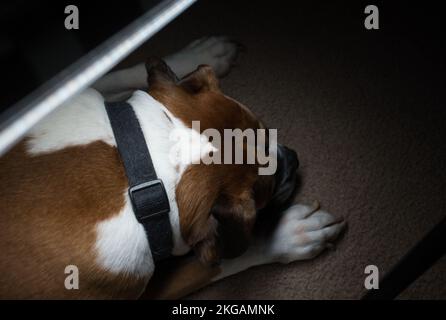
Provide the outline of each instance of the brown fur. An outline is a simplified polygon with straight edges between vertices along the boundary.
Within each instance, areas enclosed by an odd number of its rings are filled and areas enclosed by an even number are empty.
[[[233,257],[241,253],[247,247],[256,214],[256,209],[263,207],[272,195],[273,178],[259,178],[257,171],[258,165],[199,164],[190,166],[183,175],[176,189],[177,204],[181,215],[180,221],[182,234],[185,240],[194,250],[201,261],[206,264],[217,264],[222,257]],[[223,129],[257,129],[265,127],[246,107],[222,94],[219,88],[217,78],[209,66],[201,66],[193,73],[178,81],[165,63],[159,60],[149,60],[147,66],[150,94],[165,105],[175,115],[191,128],[193,120],[198,120],[202,131],[209,128],[217,129],[223,137]],[[224,151],[224,140],[219,149]],[[221,154],[222,160],[225,154]]]
[[[115,276],[104,271],[94,264],[95,258],[94,246],[96,224],[117,214],[124,206],[124,193],[127,187],[126,177],[116,149],[100,141],[84,146],[71,147],[44,155],[32,156],[26,155],[25,142],[20,143],[0,160],[0,201],[1,205],[0,220],[0,275],[0,298],[84,298],[137,297],[148,279],[137,279],[124,275]],[[68,290],[64,288],[65,266],[75,264],[80,270],[80,290]]]
[[[128,187],[123,167],[116,149],[100,141],[81,146],[68,147],[58,151],[34,156],[27,155],[25,140],[0,159],[0,231],[0,298],[135,298],[141,293],[149,279],[139,279],[127,274],[114,275],[105,271],[95,264],[94,246],[96,239],[95,228],[97,224],[117,214],[124,206],[124,193]],[[265,205],[272,193],[273,178],[258,178],[256,164],[247,165],[209,165],[199,164],[188,167],[177,186],[176,193],[182,236],[194,250],[201,263],[215,265],[221,258],[238,255],[248,244],[257,209]],[[225,128],[232,129],[263,128],[262,124],[244,106],[220,93],[217,79],[209,67],[203,66],[179,82],[165,64],[159,61],[153,61],[148,64],[150,93],[189,127],[194,119],[201,121],[201,129],[214,128],[222,133]],[[65,290],[65,267],[72,264],[78,266],[80,273],[80,290]],[[203,279],[203,283],[219,272],[217,267],[208,268],[206,273],[194,263],[194,267],[185,267],[183,276]],[[168,288],[169,296],[184,293],[197,285]]]
[[[221,270],[219,266],[205,266],[193,256],[187,256],[185,257],[177,257],[163,261],[158,265],[156,270],[147,287],[145,293],[139,298],[144,299],[179,299],[209,284],[216,275],[220,274]]]

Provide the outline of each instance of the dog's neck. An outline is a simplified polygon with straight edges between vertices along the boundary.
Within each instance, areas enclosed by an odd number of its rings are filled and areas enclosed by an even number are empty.
[[[141,91],[135,91],[131,98],[127,100],[133,107],[140,124],[150,152],[157,175],[163,181],[170,203],[170,219],[173,231],[174,241],[173,255],[181,255],[186,253],[190,249],[182,239],[180,227],[180,217],[175,194],[176,187],[184,171],[192,162],[198,160],[209,151],[213,148],[211,143],[207,139],[185,125],[181,120],[177,118],[162,104],[145,92]]]
[[[172,121],[172,117],[164,106],[153,98],[148,94],[142,91],[136,91],[128,101],[132,106],[138,119],[151,155],[157,176],[163,181],[169,200],[171,210],[169,214],[173,235],[174,245],[172,255],[178,255],[185,254],[189,249],[181,237],[179,214],[177,205],[175,192],[176,186],[183,172],[180,167],[174,156],[173,150],[175,142],[171,135],[174,130],[186,130],[187,128],[178,121]]]
[[[166,107],[143,91],[135,91],[128,101],[133,107],[140,124],[152,158],[157,175],[163,182],[170,202],[170,220],[174,239],[173,255],[181,255],[190,250],[181,236],[180,223],[180,217],[176,201],[176,187],[184,171],[194,158],[198,157],[211,147],[210,143],[196,132],[186,126],[183,122],[172,115]],[[87,89],[86,91],[72,99],[45,119],[30,131],[27,143],[27,152],[31,155],[38,155],[56,151],[70,146],[85,145],[100,140],[112,146],[117,146],[114,137],[105,109],[103,97],[95,90]],[[106,239],[98,242],[98,252],[105,252],[107,256],[114,256],[113,249],[122,241],[114,236],[115,231],[124,227],[119,218],[125,216],[124,212],[117,220],[116,224],[112,221],[100,223],[98,239]],[[134,229],[126,230],[131,234]],[[127,200],[127,191],[123,190]],[[191,135],[197,136],[191,140]]]

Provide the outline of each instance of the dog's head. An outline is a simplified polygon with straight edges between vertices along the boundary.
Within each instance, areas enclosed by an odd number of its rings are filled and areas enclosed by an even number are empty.
[[[281,145],[268,149],[272,140],[267,131],[265,135],[257,137],[253,149],[249,149],[249,144],[245,139],[239,146],[243,149],[242,164],[237,164],[234,158],[236,143],[227,148],[228,141],[224,138],[218,142],[209,140],[216,148],[208,156],[221,159],[221,164],[216,163],[206,164],[202,163],[188,165],[176,187],[176,198],[179,211],[181,232],[184,239],[204,264],[216,264],[223,258],[230,258],[243,254],[249,243],[258,211],[268,206],[281,207],[290,201],[296,187],[296,172],[298,165],[297,155],[293,150]],[[243,132],[247,129],[265,129],[264,125],[247,107],[223,94],[220,90],[217,78],[209,66],[200,66],[193,72],[180,80],[161,59],[150,59],[146,64],[148,75],[149,93],[187,126],[192,128],[192,121],[200,121],[200,134],[206,134],[206,129],[214,129],[224,137],[224,129],[239,129]],[[266,164],[261,163],[256,153],[261,146],[271,151],[269,155],[277,158],[277,170],[268,175],[260,175],[258,170]],[[247,161],[249,150],[254,151],[256,155],[254,162]],[[232,160],[229,164],[222,159]]]

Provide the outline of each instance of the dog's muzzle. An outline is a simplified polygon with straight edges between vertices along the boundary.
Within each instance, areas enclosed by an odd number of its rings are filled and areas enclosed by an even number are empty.
[[[283,208],[289,205],[293,197],[296,190],[297,184],[297,171],[299,164],[297,153],[293,150],[285,146],[278,144],[277,155],[277,170],[275,176],[275,188],[273,196],[271,201],[271,205],[276,208]]]

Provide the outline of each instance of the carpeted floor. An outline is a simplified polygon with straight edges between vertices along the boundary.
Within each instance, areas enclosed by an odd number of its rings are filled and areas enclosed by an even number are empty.
[[[446,148],[444,76],[445,72],[444,41],[431,32],[436,27],[435,20],[424,19],[428,25],[409,25],[412,12],[405,12],[396,7],[380,6],[380,30],[368,31],[363,28],[364,5],[358,2],[355,6],[321,5],[269,6],[247,1],[242,5],[229,1],[200,1],[127,60],[127,64],[153,54],[163,56],[204,35],[225,34],[235,37],[248,48],[230,74],[221,81],[223,90],[252,108],[270,127],[278,129],[280,142],[298,150],[303,184],[295,202],[310,202],[317,198],[328,211],[348,218],[349,229],[336,248],[311,261],[257,267],[214,284],[191,295],[190,299],[261,299],[358,299],[364,294],[364,267],[370,264],[378,266],[382,276],[431,228],[446,214]],[[446,298],[445,259],[433,268],[402,294],[401,298]]]

